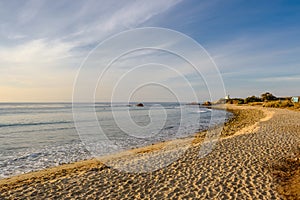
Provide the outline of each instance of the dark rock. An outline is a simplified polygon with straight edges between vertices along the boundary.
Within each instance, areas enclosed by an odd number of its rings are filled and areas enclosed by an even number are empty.
[[[207,101],[202,104],[204,106],[211,106],[212,105],[211,102]]]

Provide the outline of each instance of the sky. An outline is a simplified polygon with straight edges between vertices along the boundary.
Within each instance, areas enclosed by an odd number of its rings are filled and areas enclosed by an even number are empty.
[[[188,63],[167,52],[150,49],[145,49],[125,55],[118,59],[98,83],[95,96],[96,101],[110,101],[113,95],[116,101],[172,101],[177,97],[182,97],[183,101],[193,101],[193,91],[200,100],[210,99],[212,93],[218,93],[220,98],[227,94],[233,97],[245,97],[270,92],[277,96],[288,96],[299,95],[300,75],[300,2],[296,0],[276,0],[272,1],[260,0],[247,1],[243,0],[188,0],[184,1],[176,0],[130,1],[120,0],[116,1],[76,0],[72,1],[28,0],[21,1],[13,0],[1,0],[0,5],[0,102],[67,102],[72,101],[75,83],[86,58],[91,63],[103,62],[116,54],[122,45],[127,47],[136,43],[143,43],[149,39],[155,39],[159,46],[165,48],[174,48],[180,51],[180,46],[192,58],[202,58],[198,63],[206,77],[201,79]],[[125,39],[121,44],[117,43],[104,49],[96,49],[100,44],[123,31],[139,30],[146,27],[158,27],[176,31],[185,35],[185,39],[174,37],[162,37],[158,34],[152,37],[145,33],[137,31],[139,35]],[[216,65],[224,84],[224,91],[220,91],[213,84],[207,85],[206,79],[217,78],[204,73]],[[198,43],[206,50],[197,54],[190,44],[190,39]],[[93,76],[96,65],[90,68],[85,78],[86,82]],[[212,59],[213,63],[206,63],[205,53]],[[85,93],[80,93],[81,100],[86,102]],[[97,64],[97,70],[104,70],[104,66]],[[88,57],[95,48],[95,55]],[[144,80],[151,84],[142,85]],[[142,66],[136,70],[132,70],[137,66]]]

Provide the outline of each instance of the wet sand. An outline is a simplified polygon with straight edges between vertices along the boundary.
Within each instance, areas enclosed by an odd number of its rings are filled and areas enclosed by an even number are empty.
[[[282,198],[278,192],[270,166],[285,157],[296,151],[300,141],[300,112],[287,110],[242,106],[230,106],[229,109],[236,113],[237,117],[227,123],[222,133],[223,138],[218,141],[211,153],[204,157],[199,157],[199,153],[203,148],[203,133],[199,133],[196,137],[181,139],[124,152],[114,156],[74,163],[14,177],[7,179],[0,180],[0,197],[4,199],[19,199],[23,198],[36,199],[166,199],[174,198],[196,199],[278,199]],[[168,165],[166,161],[172,158],[176,159]],[[135,170],[136,173],[126,171]]]

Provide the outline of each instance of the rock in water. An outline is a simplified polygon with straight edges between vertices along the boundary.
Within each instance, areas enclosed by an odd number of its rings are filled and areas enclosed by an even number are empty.
[[[207,101],[202,104],[204,106],[211,106],[212,105],[211,102]]]
[[[143,107],[145,106],[141,103],[136,104],[137,107]]]

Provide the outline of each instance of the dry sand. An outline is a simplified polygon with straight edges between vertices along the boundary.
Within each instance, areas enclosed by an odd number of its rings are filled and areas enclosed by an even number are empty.
[[[110,158],[103,158],[102,162],[126,169],[141,171],[150,167],[154,169],[164,166],[163,168],[148,172],[132,173],[106,166],[97,160],[89,160],[14,177],[0,181],[0,198],[7,199],[21,199],[25,198],[34,199],[169,199],[173,198],[192,199],[281,199],[270,168],[272,164],[296,151],[300,141],[300,112],[278,109],[230,106],[237,114],[236,119],[228,122],[222,133],[223,137],[216,145],[212,152],[203,158],[199,158],[199,152],[202,146],[202,138],[200,133],[196,138],[189,138],[168,142],[169,146],[166,149],[166,142],[147,147],[125,152]],[[175,161],[165,167],[166,161],[174,157]],[[177,155],[181,155],[177,161]]]
[[[278,184],[278,192],[283,195],[286,199],[300,199],[300,145],[298,149],[299,150],[295,154],[291,154],[291,156],[283,158],[282,160],[278,162],[273,164],[272,168],[271,168],[276,181]]]

